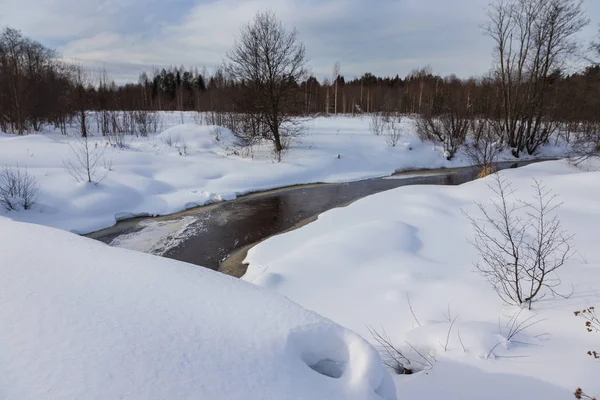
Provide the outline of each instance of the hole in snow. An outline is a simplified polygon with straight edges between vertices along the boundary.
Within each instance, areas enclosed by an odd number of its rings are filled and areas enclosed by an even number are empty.
[[[333,378],[340,378],[343,374],[345,367],[345,363],[341,363],[331,359],[322,359],[316,363],[308,366],[313,370],[322,375],[327,376]]]

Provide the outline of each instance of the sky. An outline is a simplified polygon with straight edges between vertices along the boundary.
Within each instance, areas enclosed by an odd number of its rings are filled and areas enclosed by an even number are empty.
[[[464,78],[486,73],[492,65],[493,42],[482,34],[481,25],[486,22],[485,8],[490,0],[0,0],[0,27],[8,26],[21,30],[23,34],[57,50],[63,58],[76,61],[93,69],[106,69],[112,79],[120,83],[137,80],[140,72],[171,65],[204,68],[210,72],[224,60],[241,28],[253,19],[257,11],[273,10],[289,29],[297,28],[300,40],[305,44],[312,72],[320,79],[332,75],[333,64],[339,60],[342,74],[349,79],[370,72],[376,75],[393,76],[398,74],[402,77],[418,67],[430,66],[435,74],[446,75],[453,73]],[[584,7],[592,22],[580,35],[583,41],[590,41],[596,33],[600,17],[600,0],[584,0]]]

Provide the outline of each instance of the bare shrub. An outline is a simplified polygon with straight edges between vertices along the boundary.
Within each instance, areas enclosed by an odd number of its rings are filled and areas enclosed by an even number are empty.
[[[147,137],[149,133],[157,132],[158,120],[159,118],[157,113],[144,110],[133,111],[133,120],[135,124],[136,131],[139,135],[143,137]]]
[[[452,159],[460,147],[465,141],[469,130],[470,120],[457,112],[451,111],[443,113],[437,115],[432,112],[426,112],[418,117],[416,121],[417,135],[423,140],[431,141],[441,143],[444,149],[444,155],[448,160]]]
[[[378,349],[382,357],[382,362],[390,368],[400,375],[413,373],[417,370],[433,367],[433,363],[436,359],[431,356],[425,355],[409,343],[405,342],[410,349],[414,353],[414,357],[408,358],[400,348],[395,346],[383,328],[381,333],[369,326],[368,328],[374,340],[378,343]]]
[[[391,119],[386,125],[386,129],[385,138],[387,145],[391,147],[395,147],[403,135],[403,131],[401,127],[401,117],[399,117],[395,120]]]
[[[72,152],[71,157],[67,159],[63,159],[63,166],[72,177],[78,182],[100,183],[105,178],[106,174],[100,175],[99,167],[105,164],[104,153],[104,148],[95,143],[90,143],[89,138],[86,136],[77,139],[76,144],[69,143]]]
[[[371,327],[368,327],[370,333],[374,339],[378,344],[379,349],[382,354],[382,362],[398,374],[412,374],[413,371],[410,360],[396,347],[392,343],[384,329],[381,334]]]
[[[373,113],[370,118],[369,127],[370,132],[377,136],[379,136],[383,133],[385,124],[384,117],[382,114],[378,113]]]
[[[497,195],[490,210],[482,204],[477,205],[483,217],[477,218],[467,215],[474,230],[474,238],[471,242],[480,254],[482,261],[476,262],[475,266],[481,275],[486,278],[500,298],[507,303],[519,305],[527,304],[530,309],[533,301],[543,297],[546,290],[553,294],[558,294],[554,289],[561,283],[556,272],[572,254],[570,244],[571,237],[562,228],[556,212],[562,203],[556,203],[556,196],[535,179],[533,186],[535,193],[533,202],[511,201],[514,191],[510,183],[497,174],[493,184],[488,186]],[[523,211],[524,216],[519,215]]]
[[[27,170],[22,170],[17,164],[17,168],[6,165],[0,176],[0,204],[7,210],[18,210],[22,209],[26,210],[31,209],[33,205],[37,202],[39,190],[35,177],[28,174]]]
[[[570,161],[577,165],[588,159],[595,157],[600,157],[600,123],[589,123],[578,125],[578,130],[573,135],[573,147],[574,155]]]

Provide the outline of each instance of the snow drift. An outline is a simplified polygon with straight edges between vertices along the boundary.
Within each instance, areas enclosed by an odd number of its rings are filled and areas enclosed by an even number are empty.
[[[590,395],[600,395],[600,364],[586,353],[600,348],[600,334],[586,332],[583,321],[574,317],[573,311],[600,304],[600,248],[598,244],[600,221],[600,172],[587,172],[564,161],[552,161],[501,172],[516,190],[515,199],[531,199],[533,176],[558,195],[563,205],[559,210],[562,226],[573,236],[575,254],[558,273],[562,282],[557,290],[563,294],[574,294],[567,299],[547,293],[530,311],[504,305],[485,279],[474,271],[473,263],[480,256],[467,241],[474,233],[464,212],[476,217],[478,202],[489,205],[493,193],[487,186],[492,177],[457,186],[406,186],[364,198],[344,208],[334,209],[319,216],[318,220],[297,230],[268,239],[249,251],[246,261],[250,263],[245,279],[283,294],[302,305],[370,339],[369,325],[380,332],[384,329],[392,342],[415,361],[411,367],[428,369],[423,373],[395,377],[398,398],[455,399],[568,399],[579,385]],[[528,319],[533,325],[516,335],[510,335],[511,327]],[[430,360],[431,366],[414,352],[411,345]]]
[[[115,248],[56,229],[0,219],[0,398],[10,400],[47,399],[200,399],[204,400],[325,399],[395,399],[395,389],[375,350],[359,336],[299,306],[280,295],[247,283],[199,267],[148,255]]]

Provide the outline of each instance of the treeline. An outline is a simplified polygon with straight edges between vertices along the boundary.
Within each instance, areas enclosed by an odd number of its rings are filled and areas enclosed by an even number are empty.
[[[573,56],[583,45],[576,42],[576,35],[588,22],[578,0],[508,0],[494,3],[488,9],[489,22],[484,31],[494,40],[495,62],[487,76],[466,79],[438,76],[428,68],[416,69],[405,77],[378,77],[368,72],[358,78],[348,79],[340,73],[340,64],[336,63],[331,79],[320,81],[313,76],[299,75],[286,81],[288,98],[285,115],[299,115],[381,113],[411,114],[419,117],[424,137],[461,144],[466,136],[476,133],[474,121],[486,121],[485,126],[478,126],[486,135],[511,147],[517,157],[522,152],[533,153],[556,132],[587,132],[600,144],[600,66],[590,61],[587,67],[576,73],[565,73]],[[249,82],[247,77],[237,76],[225,67],[210,74],[181,66],[143,72],[136,83],[116,85],[104,71],[93,73],[78,66],[60,62],[55,52],[7,27],[0,36],[0,130],[21,134],[42,129],[45,123],[65,130],[66,123],[75,120],[80,124],[82,136],[86,134],[86,111],[102,111],[101,132],[105,134],[119,126],[132,125],[127,121],[117,121],[117,111],[209,111],[223,115],[248,114],[253,112],[243,105],[254,104],[248,91],[262,87],[263,82]],[[600,59],[600,48],[593,44],[595,53]],[[131,120],[147,117],[131,115]],[[228,117],[218,117],[213,123]],[[277,78],[272,83],[279,86]]]
[[[73,85],[69,66],[63,64],[57,61],[57,54],[52,50],[46,48],[39,43],[23,36],[20,32],[7,27],[0,35],[0,130],[22,134],[29,131],[39,131],[45,123],[52,123],[58,126],[65,123],[67,116],[71,114],[70,107],[71,99],[70,93]]]

